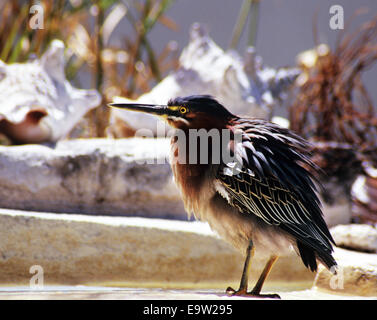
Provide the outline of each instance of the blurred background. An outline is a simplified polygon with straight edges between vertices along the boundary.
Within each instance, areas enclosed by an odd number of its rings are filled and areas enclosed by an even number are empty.
[[[336,2],[343,7],[345,30],[333,30],[329,27],[331,0],[318,3],[314,1],[284,0],[252,1],[237,0],[203,1],[164,0],[154,1],[108,0],[88,1],[82,0],[60,1],[19,1],[0,1],[0,59],[6,63],[23,62],[30,58],[41,56],[53,39],[61,39],[65,45],[65,71],[67,79],[74,85],[80,88],[95,88],[101,92],[105,102],[111,101],[114,95],[135,98],[148,91],[168,74],[178,67],[178,57],[189,41],[189,29],[195,21],[206,27],[212,39],[224,50],[231,48],[237,50],[242,57],[247,47],[254,46],[257,54],[261,56],[265,64],[274,68],[297,65],[297,55],[322,43],[327,44],[333,51],[343,32],[350,34],[367,22],[372,20],[377,11],[377,3],[372,0],[343,0]],[[377,67],[369,62],[360,73],[363,82],[373,104],[377,99],[376,81],[377,75]],[[95,118],[103,115],[92,110],[91,131],[85,134],[91,136],[105,136],[106,114],[102,121]],[[29,23],[33,16],[30,9],[34,5],[42,5],[44,25],[42,29],[32,29]],[[274,113],[287,116],[287,110],[280,108]]]
[[[357,2],[350,0],[331,1],[327,0],[319,2],[315,1],[284,0],[259,1],[258,14],[256,15],[257,25],[253,42],[258,54],[262,56],[265,63],[271,67],[294,66],[296,62],[296,56],[301,52],[313,47],[316,43],[325,43],[334,48],[336,40],[339,35],[339,30],[331,30],[329,26],[329,19],[332,15],[329,12],[330,7],[335,4],[341,5],[344,9],[344,21],[349,31],[354,30],[363,23],[372,19],[377,13],[377,2],[372,0],[361,0]],[[239,17],[239,13],[243,0],[228,1],[224,0],[214,1],[209,0],[205,1],[196,0],[190,1],[177,0],[167,13],[177,24],[178,30],[166,28],[162,24],[157,24],[150,34],[153,45],[159,52],[166,44],[166,39],[176,41],[178,48],[183,48],[189,40],[188,30],[194,21],[206,25],[212,38],[220,47],[225,49],[230,47],[235,25]],[[373,66],[363,74],[367,87],[373,99],[377,99],[376,85],[377,73],[377,67]],[[241,35],[237,44],[237,49],[242,55],[248,44],[249,30],[247,26]],[[122,21],[117,28],[111,40],[119,44],[118,34],[124,34],[132,30],[126,21]],[[360,11],[360,15],[354,15]]]

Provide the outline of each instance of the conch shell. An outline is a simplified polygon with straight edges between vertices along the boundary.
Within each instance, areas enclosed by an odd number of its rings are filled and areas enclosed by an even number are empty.
[[[101,101],[101,95],[95,90],[83,90],[74,88],[66,79],[64,71],[64,44],[59,40],[54,40],[41,58],[23,63],[6,64],[0,60],[0,133],[5,134],[13,143],[30,143],[55,142],[65,137],[84,115],[91,109],[99,105]]]

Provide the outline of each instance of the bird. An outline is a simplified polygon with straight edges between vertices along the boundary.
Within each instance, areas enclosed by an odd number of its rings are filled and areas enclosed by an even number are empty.
[[[166,105],[127,103],[112,103],[108,106],[153,114],[164,120],[178,132],[171,136],[170,161],[175,182],[180,191],[185,209],[189,215],[193,214],[196,219],[207,222],[212,230],[246,256],[238,290],[228,287],[225,292],[230,296],[239,296],[280,299],[278,294],[261,294],[262,287],[277,258],[293,249],[300,256],[303,264],[314,273],[320,262],[333,273],[336,273],[337,264],[333,256],[333,247],[335,243],[324,220],[317,188],[321,186],[317,174],[321,169],[311,161],[310,154],[311,143],[289,129],[262,119],[234,115],[211,95],[192,95],[170,99]],[[252,259],[256,251],[266,258],[267,262],[260,276],[252,290],[248,291],[248,282]],[[208,135],[207,143],[198,145],[202,138],[200,134],[191,133],[220,133]],[[215,157],[217,153],[228,156]],[[202,156],[206,154],[208,159]]]

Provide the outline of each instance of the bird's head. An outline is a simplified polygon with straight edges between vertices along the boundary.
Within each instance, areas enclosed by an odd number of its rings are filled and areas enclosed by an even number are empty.
[[[124,103],[112,103],[108,106],[127,109],[133,111],[144,112],[158,116],[162,118],[169,123],[172,127],[182,129],[203,129],[220,128],[224,127],[229,119],[234,116],[223,106],[212,97],[207,95],[191,95],[193,96],[179,97],[172,99],[165,105],[140,104]]]

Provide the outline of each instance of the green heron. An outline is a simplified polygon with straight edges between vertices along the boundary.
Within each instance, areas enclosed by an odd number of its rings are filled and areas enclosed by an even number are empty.
[[[310,143],[289,130],[264,120],[233,115],[210,95],[194,95],[170,100],[167,105],[130,104],[114,103],[109,105],[136,111],[147,112],[161,117],[173,127],[184,133],[187,140],[184,145],[187,150],[191,130],[229,130],[229,141],[221,144],[236,161],[223,161],[202,163],[198,161],[192,161],[192,153],[200,159],[200,149],[189,150],[184,161],[173,161],[171,164],[176,184],[180,190],[186,211],[194,214],[197,219],[208,222],[212,229],[246,256],[239,289],[235,290],[229,287],[226,291],[229,295],[251,296],[279,298],[277,294],[265,295],[260,294],[264,282],[278,256],[293,248],[301,258],[304,265],[312,271],[317,271],[317,260],[334,272],[336,262],[332,256],[334,241],[323,218],[315,184],[316,179],[314,174],[318,169],[309,156]],[[268,261],[255,286],[251,291],[247,292],[250,261],[255,251],[267,255]],[[177,135],[172,135],[172,156],[176,156],[177,150]],[[213,140],[209,138],[208,149],[211,150]]]

